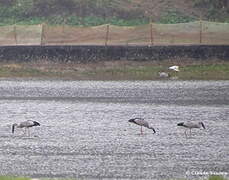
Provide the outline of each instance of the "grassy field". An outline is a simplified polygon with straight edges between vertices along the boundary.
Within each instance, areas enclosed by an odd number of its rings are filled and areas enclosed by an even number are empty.
[[[161,79],[158,74],[160,72],[166,72],[170,74],[172,79],[189,80],[229,80],[229,61],[220,61],[214,60],[202,62],[203,61],[196,61],[180,60],[178,61],[143,62],[129,61],[109,61],[93,63],[84,64],[74,63],[56,63],[48,61],[42,61],[34,63],[0,63],[0,78],[24,78],[47,79],[77,80],[157,80]],[[180,65],[180,72],[173,72],[168,70],[168,67],[174,65]]]
[[[30,180],[30,178],[20,177],[6,176],[0,176],[0,180]]]

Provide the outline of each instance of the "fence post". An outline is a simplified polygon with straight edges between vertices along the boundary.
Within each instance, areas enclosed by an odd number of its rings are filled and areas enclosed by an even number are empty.
[[[44,23],[42,23],[41,26],[41,40],[40,45],[43,46],[44,44]]]
[[[107,24],[106,28],[106,32],[105,45],[106,47],[108,45],[109,33],[109,24]]]
[[[200,24],[200,28],[199,35],[200,36],[199,39],[199,43],[202,44],[202,17],[200,15],[200,22],[199,20]]]
[[[151,41],[151,45],[154,45],[154,41],[153,28],[153,23],[151,21],[150,26],[150,35]]]
[[[129,49],[128,47],[129,45],[128,41],[126,41],[126,50],[125,57],[126,55],[126,60],[128,60],[129,52],[128,53]]]
[[[17,39],[16,24],[15,26],[14,24],[14,35],[15,45],[17,45],[18,44]]]
[[[65,28],[66,20],[65,18],[62,26],[62,31],[61,40],[61,44],[65,44],[66,40],[65,42]]]

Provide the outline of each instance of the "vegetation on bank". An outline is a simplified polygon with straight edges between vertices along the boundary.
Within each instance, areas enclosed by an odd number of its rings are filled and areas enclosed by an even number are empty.
[[[191,22],[197,20],[196,18],[192,16],[188,16],[183,14],[178,11],[172,10],[169,11],[165,13],[164,13],[159,22],[160,23],[165,24],[169,24],[184,23]]]
[[[177,23],[188,22],[199,19],[200,14],[202,14],[202,18],[206,20],[229,22],[229,4],[227,0],[196,0],[192,2],[188,1],[177,7],[177,5],[181,3],[177,0],[173,0],[170,2],[155,0],[154,1],[148,0],[137,1],[131,0],[54,0],[0,0],[0,25],[25,24],[39,24],[43,23],[52,24],[64,24],[78,26],[92,26],[104,24],[109,24],[125,26],[134,26],[148,23],[151,21],[158,23]],[[186,4],[190,4],[190,7],[182,7]]]
[[[156,62],[145,62],[123,61],[112,61],[92,63],[85,64],[73,63],[62,63],[46,62],[40,61],[42,62],[30,63],[0,63],[0,78],[27,78],[50,79],[77,80],[160,80],[159,72],[167,72],[171,75],[171,79],[188,80],[229,80],[229,62],[220,62],[216,61],[212,62],[204,62],[206,63],[195,61],[197,62],[172,62],[168,61]],[[172,72],[168,70],[168,67],[175,64],[180,66],[180,72]],[[169,77],[164,79],[170,79]]]
[[[53,24],[62,24],[73,25],[92,26],[110,23],[110,24],[121,25],[137,25],[146,23],[146,21],[149,22],[147,17],[144,16],[144,11],[137,8],[131,8],[131,10],[128,8],[129,0],[125,0],[121,1],[117,0],[64,0],[66,1],[58,0],[52,0],[48,1],[44,0],[7,0],[9,1],[0,0],[0,25],[21,24],[38,24],[42,23]]]
[[[0,176],[0,180],[30,180],[30,178],[23,177],[19,177],[7,176]]]
[[[205,11],[205,12],[201,14],[206,18],[212,21],[218,21],[229,22],[229,1],[227,0],[194,0],[194,7],[198,7]]]
[[[61,25],[80,26],[96,26],[105,24],[109,24],[121,26],[135,26],[139,25],[148,24],[149,22],[146,18],[138,19],[131,19],[127,20],[116,17],[110,17],[105,19],[101,17],[91,16],[82,17],[74,16],[65,16],[63,17],[59,15],[55,16],[43,17],[38,17],[18,18],[20,17],[10,18],[0,19],[0,26],[11,25],[17,24],[18,25],[33,25],[40,24],[44,23],[52,25]]]

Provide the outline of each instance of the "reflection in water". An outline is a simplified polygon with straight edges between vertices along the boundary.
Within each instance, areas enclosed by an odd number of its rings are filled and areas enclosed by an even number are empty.
[[[169,179],[188,178],[195,179],[204,177],[190,172],[228,172],[229,166],[229,144],[228,140],[229,136],[228,110],[229,98],[229,81],[136,81],[132,82],[72,81],[0,81],[0,114],[1,118],[0,135],[0,174],[5,175],[9,174],[36,177],[74,177],[90,179],[114,178],[127,179]],[[20,122],[25,120],[34,120],[41,123],[40,127],[31,129],[32,137],[24,137],[22,130],[11,135],[11,125],[16,122]],[[197,130],[191,137],[185,138],[183,129],[177,127],[177,123],[185,121],[204,121],[207,130]],[[128,119],[141,116],[154,126],[157,133],[153,135],[152,130],[144,129],[144,135],[139,135],[139,127],[128,123]]]

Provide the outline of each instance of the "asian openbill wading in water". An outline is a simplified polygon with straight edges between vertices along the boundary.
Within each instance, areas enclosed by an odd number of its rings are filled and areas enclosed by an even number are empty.
[[[180,122],[182,123],[178,123],[177,126],[181,126],[187,128],[185,131],[185,135],[187,138],[187,133],[186,132],[189,128],[190,132],[190,136],[191,134],[191,129],[198,128],[198,129],[202,128],[205,129],[205,126],[203,122],[196,122],[198,123],[190,122]]]
[[[149,129],[152,129],[154,133],[156,133],[155,129],[153,127],[149,126],[149,123],[145,120],[142,118],[135,118],[128,120],[128,122],[133,123],[137,125],[141,126],[141,136],[143,133],[142,127],[145,127]]]
[[[24,128],[26,130],[24,132],[26,136],[26,131],[28,131],[28,136],[30,136],[29,128],[33,127],[34,126],[40,126],[40,123],[36,122],[37,121],[28,120],[26,121],[24,121],[20,123],[16,124],[16,123],[12,125],[12,133],[14,133],[16,127],[17,128],[22,128],[20,129]]]

